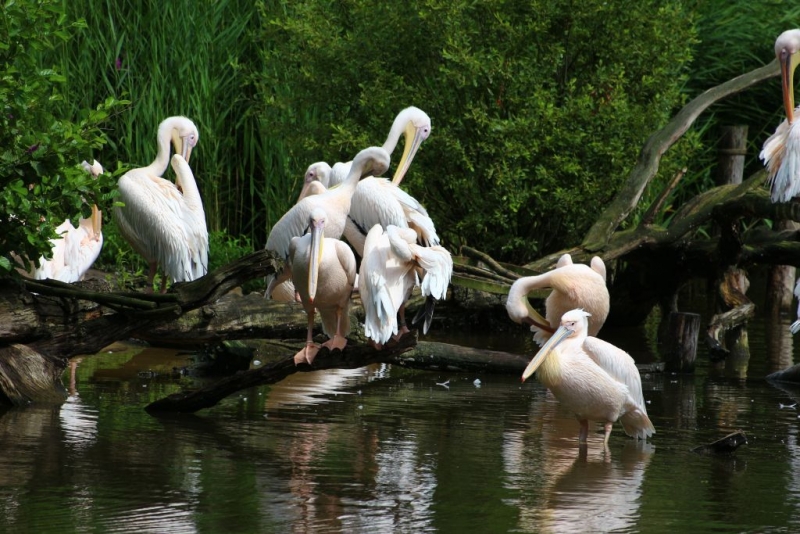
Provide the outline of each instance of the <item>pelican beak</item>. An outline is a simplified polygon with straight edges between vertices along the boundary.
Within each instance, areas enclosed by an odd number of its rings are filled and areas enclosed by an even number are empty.
[[[558,329],[542,347],[533,358],[524,371],[522,375],[522,380],[523,382],[533,374],[544,361],[551,351],[552,352],[558,344],[571,335],[574,331],[562,326],[558,328]]]
[[[554,329],[550,325],[546,318],[545,318],[531,306],[527,296],[523,297],[523,302],[527,309],[528,315],[528,321],[531,326],[550,333],[554,333]]]
[[[311,248],[309,256],[309,264],[308,291],[310,303],[314,302],[318,284],[319,269],[323,252],[324,236],[324,224],[315,222],[311,229]]]
[[[406,173],[417,151],[421,144],[429,135],[429,130],[415,127],[413,123],[409,122],[405,130],[405,137],[404,150],[402,156],[392,180],[392,184],[399,185]]]
[[[186,138],[182,138],[182,156],[188,165],[190,160],[190,156],[193,148],[190,142],[188,142]]]
[[[794,105],[793,82],[793,74],[797,66],[800,55],[799,53],[790,54],[784,50],[781,53],[780,61],[782,80],[782,90],[785,110],[788,122],[791,124],[794,119]]]
[[[92,222],[92,227],[94,234],[94,238],[98,241],[101,232],[102,224],[102,213],[97,206],[98,205],[93,205],[91,218]]]

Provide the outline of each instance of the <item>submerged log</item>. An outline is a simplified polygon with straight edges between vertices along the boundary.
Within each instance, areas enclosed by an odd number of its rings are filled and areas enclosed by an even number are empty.
[[[738,430],[716,441],[709,444],[705,444],[692,449],[693,452],[703,454],[731,454],[740,446],[748,443],[745,432]]]

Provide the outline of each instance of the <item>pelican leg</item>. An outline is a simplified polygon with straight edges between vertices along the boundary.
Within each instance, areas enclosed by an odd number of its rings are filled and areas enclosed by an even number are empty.
[[[160,293],[164,294],[166,293],[167,285],[167,276],[166,272],[162,272],[162,276]]]
[[[607,421],[604,425],[605,434],[604,441],[604,445],[607,446],[612,428],[613,424],[614,423],[608,422]]]
[[[406,322],[405,317],[405,302],[398,308],[398,333],[392,337],[397,341],[405,334],[409,332]]]
[[[153,284],[157,271],[157,262],[150,262],[148,265],[148,276],[146,285],[145,289],[145,293],[153,293]]]
[[[588,420],[580,420],[579,443],[579,445],[584,445],[588,443]]]
[[[323,347],[327,347],[331,351],[335,349],[343,350],[347,344],[347,339],[342,335],[341,328],[342,308],[337,308],[337,326],[336,331],[333,337],[327,341],[322,344]]]
[[[306,346],[293,357],[296,365],[303,363],[307,363],[311,365],[320,348],[320,347],[313,342],[314,311],[313,309],[309,312],[307,312],[308,320],[308,325]]]

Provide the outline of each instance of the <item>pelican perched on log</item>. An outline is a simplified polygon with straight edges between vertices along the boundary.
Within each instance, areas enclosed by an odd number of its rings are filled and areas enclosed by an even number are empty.
[[[359,291],[365,311],[365,334],[380,348],[392,335],[401,336],[408,331],[405,322],[405,304],[415,286],[420,284],[422,295],[444,300],[452,272],[452,259],[448,251],[440,246],[423,247],[416,244],[416,233],[408,228],[401,228],[391,225],[385,229],[377,223],[370,230],[365,241],[364,252],[358,279]],[[426,317],[424,331],[430,326],[430,317]],[[422,278],[420,283],[418,269]]]
[[[577,309],[565,313],[561,319],[559,328],[533,358],[522,374],[523,381],[538,370],[537,377],[567,409],[573,412],[580,423],[579,444],[586,444],[588,436],[588,421],[603,421],[605,433],[604,444],[607,446],[613,423],[619,420],[628,435],[638,439],[646,439],[654,434],[655,430],[647,414],[639,373],[634,361],[629,354],[609,343],[588,335],[588,313],[583,310]]]
[[[412,106],[403,110],[396,116],[383,147],[391,155],[402,135],[404,139],[404,150],[392,179],[371,177],[361,180],[353,196],[351,210],[344,233],[345,237],[359,255],[363,257],[364,240],[368,231],[376,224],[380,224],[385,228],[392,225],[402,228],[412,227],[417,233],[419,243],[426,245],[436,245],[440,243],[434,224],[424,207],[415,199],[399,187],[418,149],[431,133],[431,121],[428,115],[420,109]],[[342,178],[351,163],[336,163],[330,171],[328,187],[336,185]]]
[[[54,230],[62,237],[52,239],[51,260],[42,256],[32,274],[36,280],[53,279],[68,283],[76,282],[82,280],[101,252],[103,243],[102,226],[102,214],[96,205],[92,205],[92,213],[89,218],[80,218],[78,226],[74,227],[68,218]],[[104,172],[102,165],[95,160],[91,165],[84,160],[81,164],[85,171],[95,177]]]
[[[509,317],[518,324],[527,324],[535,334],[534,338],[541,345],[558,327],[562,316],[569,310],[580,308],[590,313],[588,335],[596,335],[606,320],[610,309],[610,298],[606,283],[606,269],[603,260],[595,255],[588,266],[583,264],[574,264],[569,254],[563,254],[559,260],[555,269],[540,275],[520,278],[513,283],[509,291],[506,307]],[[542,317],[531,305],[526,296],[534,289],[553,288],[545,303],[547,317]]]
[[[315,309],[320,313],[324,332],[330,339],[321,345],[333,350],[345,348],[350,330],[349,309],[356,276],[356,261],[353,253],[348,245],[336,238],[325,237],[326,212],[317,206],[311,212],[308,223],[310,231],[301,237],[292,238],[290,246],[291,276],[308,317],[308,330],[306,347],[295,355],[295,363],[307,362],[311,364],[320,347],[313,342],[313,332]]]
[[[794,119],[795,110],[794,103],[793,74],[800,58],[800,28],[783,32],[776,40],[774,49],[781,68],[783,102],[786,118],[778,127],[773,135],[767,139],[759,156],[767,166],[771,188],[771,202],[787,202],[800,194],[800,129]]]
[[[361,176],[384,173],[390,165],[390,158],[387,152],[380,147],[370,147],[359,152],[354,159],[347,179],[336,187],[332,187],[323,193],[306,197],[299,201],[276,222],[269,234],[265,248],[276,253],[281,259],[289,260],[291,238],[301,236],[305,233],[312,211],[316,208],[322,209],[326,214],[326,223],[324,229],[324,237],[341,238],[351,205],[352,197]],[[284,269],[271,279],[268,285],[266,297],[274,297],[273,292],[278,286],[291,277],[290,269]]]
[[[205,221],[198,192],[196,200],[188,201],[178,187],[168,180],[161,178],[170,162],[170,142],[174,143],[176,150],[188,164],[193,147],[199,141],[199,133],[194,123],[186,117],[176,116],[165,119],[159,126],[157,136],[158,151],[155,160],[147,167],[132,169],[123,175],[118,181],[119,197],[125,206],[115,208],[114,215],[123,236],[139,254],[143,256],[149,265],[148,288],[152,287],[158,264],[174,282],[191,281],[207,271],[207,263],[198,265],[195,260],[201,255],[194,253],[204,246],[202,242],[192,241],[205,231]],[[197,189],[193,176],[191,172],[180,178],[183,182],[182,188]],[[166,288],[166,278],[162,282],[162,293]],[[207,258],[207,233],[204,253]],[[202,228],[196,228],[202,219]]]

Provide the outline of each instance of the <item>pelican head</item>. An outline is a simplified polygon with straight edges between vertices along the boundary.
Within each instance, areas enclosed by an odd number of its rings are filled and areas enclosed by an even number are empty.
[[[319,270],[323,253],[324,239],[324,229],[326,222],[326,212],[320,208],[316,208],[311,211],[309,222],[309,230],[311,234],[311,242],[309,254],[308,277],[308,286],[309,302],[313,305],[317,290],[319,274]]]
[[[420,109],[412,106],[401,111],[395,119],[386,142],[383,147],[387,152],[391,153],[401,133],[404,135],[404,150],[402,156],[392,180],[396,185],[401,182],[422,142],[431,134],[431,121],[428,115]]]
[[[563,315],[561,321],[560,326],[545,344],[541,348],[533,358],[524,371],[521,378],[523,382],[529,377],[538,369],[548,356],[561,342],[570,337],[577,338],[586,337],[588,330],[588,318],[591,314],[581,309],[576,309],[568,312]]]
[[[81,164],[82,168],[88,173],[95,177],[95,178],[100,175],[104,173],[104,170],[101,164],[95,159],[91,165],[85,159]]]
[[[176,153],[179,153],[187,163],[190,161],[191,152],[199,140],[199,132],[196,126],[191,120],[186,117],[180,116],[166,118],[159,126],[159,139],[162,133],[168,135],[175,147]]]
[[[800,29],[794,29],[783,32],[777,39],[775,43],[775,54],[781,66],[782,84],[782,88],[785,110],[788,122],[792,124],[794,117],[793,74],[798,64],[800,48]]]
[[[331,168],[326,162],[322,161],[313,164],[308,167],[304,179],[304,184],[307,185],[314,181],[319,181],[326,187],[328,187],[330,178]]]
[[[386,172],[390,165],[390,156],[388,152],[381,147],[369,147],[362,150],[354,157],[350,173],[359,173],[362,178],[369,175],[378,176]]]

